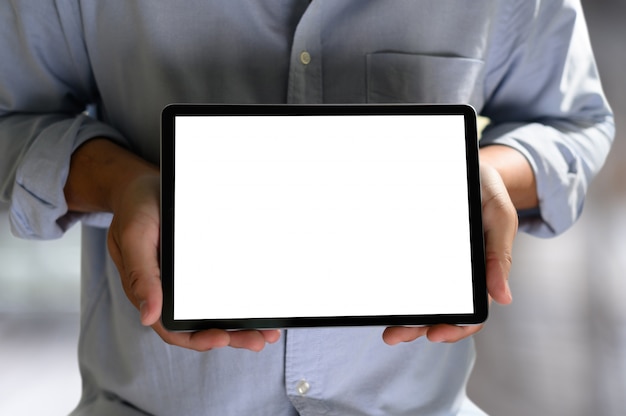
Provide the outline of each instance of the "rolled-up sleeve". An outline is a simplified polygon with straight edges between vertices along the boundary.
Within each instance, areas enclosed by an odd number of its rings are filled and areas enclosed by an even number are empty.
[[[124,138],[111,127],[99,122],[85,114],[85,108],[97,100],[97,94],[81,34],[80,17],[75,2],[57,2],[50,0],[38,2],[11,0],[0,3],[0,106],[0,200],[10,203],[10,219],[13,232],[19,237],[34,239],[48,239],[60,237],[69,226],[80,219],[105,224],[109,215],[88,214],[80,215],[68,212],[63,190],[69,171],[69,164],[72,152],[87,140],[96,137],[106,137],[124,144]]]
[[[613,115],[604,95],[593,56],[581,7],[577,1],[555,2],[533,2],[533,8],[520,6],[499,22],[499,47],[492,47],[492,65],[486,77],[487,104],[482,112],[493,121],[483,134],[480,145],[500,144],[515,148],[527,158],[535,173],[539,203],[538,212],[520,214],[520,229],[535,235],[545,237],[557,235],[568,229],[581,215],[588,186],[603,165],[611,146],[614,135]]]

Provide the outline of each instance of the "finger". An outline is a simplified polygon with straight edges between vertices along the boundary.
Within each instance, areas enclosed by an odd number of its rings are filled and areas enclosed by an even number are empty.
[[[261,332],[254,330],[245,330],[241,331],[235,331],[229,332],[230,337],[230,341],[229,346],[236,348],[241,348],[250,350],[255,351],[261,351],[265,347],[266,343],[265,336]]]
[[[260,331],[263,335],[266,343],[272,344],[276,342],[280,339],[281,334],[281,330],[263,330],[261,331]]]
[[[439,324],[428,328],[426,336],[430,342],[456,342],[473,335],[479,332],[483,327],[483,325],[459,326],[443,324]]]
[[[229,346],[236,348],[242,348],[254,351],[260,351],[264,348],[266,344],[277,342],[281,334],[279,330],[246,330],[242,331],[232,331],[228,332],[230,339]]]
[[[395,345],[399,343],[415,341],[418,337],[426,336],[429,341],[434,342],[456,342],[480,332],[484,325],[459,326],[444,324],[440,324],[428,327],[392,327],[386,328],[383,334],[383,340],[390,345]]]
[[[247,330],[243,331],[228,331],[217,329],[212,329],[194,332],[169,332],[160,323],[151,326],[163,340],[169,344],[198,351],[207,351],[228,346],[235,348],[247,349],[253,351],[261,351],[267,343],[272,343],[277,341],[280,336],[280,331],[275,330],[265,331]]]
[[[198,351],[207,351],[228,346],[230,342],[230,335],[225,330],[213,329],[195,332],[170,332],[165,329],[159,321],[151,326],[155,332],[168,344]]]
[[[382,337],[385,343],[389,345],[396,345],[403,342],[411,342],[424,335],[428,329],[427,327],[389,327],[384,330]]]

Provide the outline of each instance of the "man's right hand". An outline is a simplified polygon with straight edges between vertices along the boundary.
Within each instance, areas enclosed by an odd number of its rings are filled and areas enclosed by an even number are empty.
[[[162,325],[160,320],[163,297],[158,259],[160,220],[160,178],[159,169],[123,148],[106,139],[94,139],[87,142],[75,151],[72,157],[69,176],[65,188],[65,194],[69,210],[80,212],[113,212],[113,217],[108,236],[108,250],[120,274],[122,286],[129,300],[139,311],[142,324],[153,328],[162,339],[169,344],[200,351],[205,351],[226,346],[259,351],[268,343],[277,342],[281,333],[276,330],[264,330],[228,331],[213,329],[195,332],[169,332]]]

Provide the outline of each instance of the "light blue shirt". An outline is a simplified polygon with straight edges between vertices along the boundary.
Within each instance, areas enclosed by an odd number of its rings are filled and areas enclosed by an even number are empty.
[[[159,112],[171,102],[253,103],[373,103],[406,102],[468,103],[493,122],[483,135],[481,145],[499,143],[516,148],[527,157],[536,175],[540,205],[538,212],[522,213],[521,229],[540,236],[552,236],[566,230],[580,215],[587,187],[604,162],[614,134],[613,118],[601,88],[578,1],[458,0],[335,0],[183,1],[8,0],[0,3],[0,197],[10,202],[13,232],[25,238],[57,238],[76,221],[83,221],[82,314],[79,356],[85,391],[74,415],[201,415],[319,415],[460,415],[481,414],[464,395],[474,356],[472,340],[440,345],[423,340],[390,348],[381,339],[382,328],[304,329],[284,331],[281,341],[257,353],[226,348],[201,354],[166,345],[153,331],[140,325],[137,311],[126,298],[116,270],[105,249],[109,214],[68,214],[63,192],[72,151],[88,139],[101,135],[120,142],[154,164],[159,160]],[[81,114],[89,104],[97,117]]]

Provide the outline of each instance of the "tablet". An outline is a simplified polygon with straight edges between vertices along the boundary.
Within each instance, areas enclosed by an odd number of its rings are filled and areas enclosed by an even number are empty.
[[[163,325],[171,330],[278,328],[323,326],[477,324],[487,319],[487,299],[475,111],[467,105],[210,105],[174,104],[163,109],[161,148],[161,273],[164,298],[162,316]]]

